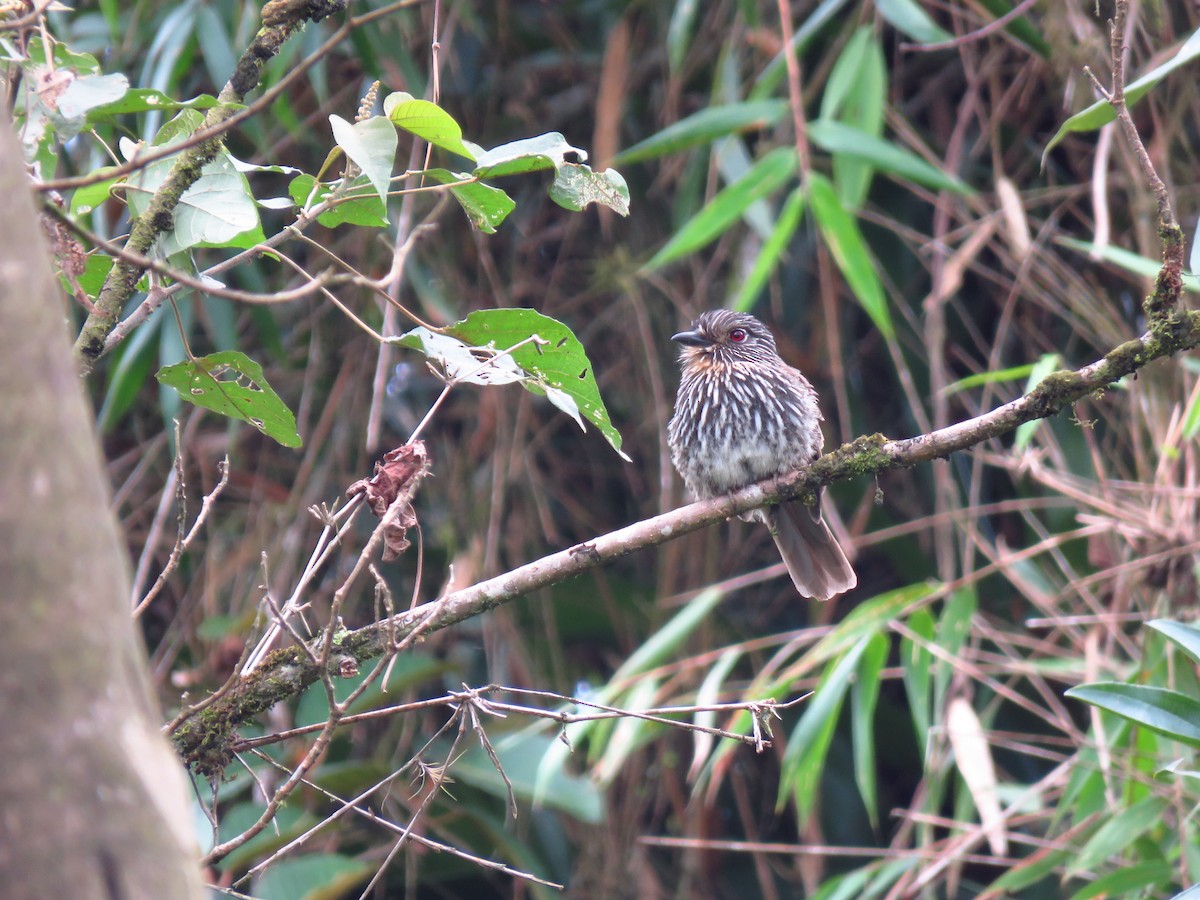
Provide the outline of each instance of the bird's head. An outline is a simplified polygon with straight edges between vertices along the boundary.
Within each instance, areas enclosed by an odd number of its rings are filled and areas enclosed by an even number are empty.
[[[681,362],[685,368],[696,367],[703,369],[713,366],[731,365],[739,362],[776,361],[778,356],[773,335],[763,323],[752,315],[725,310],[713,310],[701,314],[692,324],[691,329],[673,335],[672,340],[682,344]]]

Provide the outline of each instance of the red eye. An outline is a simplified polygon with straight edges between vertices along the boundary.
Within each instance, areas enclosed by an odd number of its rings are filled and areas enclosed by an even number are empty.
[[[745,341],[748,335],[746,330],[742,328],[734,328],[729,335],[729,340],[734,343],[741,343]]]

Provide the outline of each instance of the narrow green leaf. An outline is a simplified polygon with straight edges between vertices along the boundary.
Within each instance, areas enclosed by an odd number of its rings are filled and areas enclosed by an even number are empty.
[[[819,120],[835,120],[843,122],[877,138],[882,135],[887,87],[886,65],[875,29],[870,25],[863,25],[855,33],[835,62],[823,94]],[[832,157],[834,181],[844,205],[850,209],[859,209],[866,197],[875,172],[872,163],[839,152]]]
[[[1200,30],[1196,30],[1188,39],[1172,59],[1154,68],[1126,86],[1125,97],[1127,106],[1132,107],[1153,87],[1170,73],[1200,56]],[[1066,120],[1047,145],[1042,156],[1043,167],[1048,153],[1071,132],[1086,132],[1095,130],[1116,119],[1116,114],[1108,100],[1098,100],[1080,112],[1073,115]]]
[[[670,72],[678,73],[688,49],[692,35],[694,19],[699,5],[697,0],[676,0],[667,31],[666,42]]]
[[[1152,860],[1124,867],[1094,880],[1085,887],[1071,895],[1070,900],[1083,900],[1136,897],[1161,896],[1160,889],[1173,882],[1176,873],[1172,866],[1164,860]],[[1157,889],[1148,894],[1143,892],[1151,889]]]
[[[895,333],[884,291],[872,256],[854,218],[844,209],[834,188],[826,178],[815,172],[809,175],[809,201],[823,237],[834,259],[856,298],[885,339],[892,339]]]
[[[161,368],[156,376],[160,383],[174,389],[184,399],[196,405],[248,423],[267,436],[288,447],[300,447],[303,443],[297,432],[294,415],[265,380],[261,366],[239,351],[222,351],[208,356]]]
[[[792,147],[780,147],[771,151],[742,176],[717,194],[711,201],[677,231],[675,235],[643,266],[646,272],[654,271],[705,246],[726,232],[750,205],[771,194],[796,173],[797,157]]]
[[[629,716],[617,720],[604,746],[603,751],[592,770],[592,777],[601,785],[608,786],[621,773],[632,754],[645,745],[657,734],[661,732],[664,726],[642,718]],[[621,703],[624,708],[634,710],[652,708],[659,693],[659,679],[645,675],[638,679]]]
[[[789,50],[795,52],[797,58],[804,59],[803,50],[814,37],[831,21],[837,18],[843,7],[848,4],[848,0],[823,0],[814,9],[806,10],[803,20],[798,23],[791,41],[791,47],[782,47],[754,82],[749,97],[752,102],[760,102],[765,98],[775,96],[786,74],[786,56]],[[850,19],[850,14],[846,13],[846,18]]]
[[[782,255],[792,238],[802,219],[805,203],[804,189],[798,186],[792,190],[784,204],[767,239],[763,244],[751,270],[738,288],[737,293],[731,300],[729,306],[736,311],[747,311],[752,308],[765,284],[775,270]]]
[[[1106,245],[1098,249],[1102,259],[1136,275],[1152,279],[1156,277],[1162,268],[1161,261],[1151,259],[1113,245]],[[1056,238],[1054,242],[1089,255],[1096,249],[1095,243],[1066,238]],[[1194,293],[1200,293],[1200,278],[1195,274],[1186,274],[1182,276],[1183,288]]]
[[[876,0],[876,7],[881,15],[894,27],[916,42],[924,44],[943,42],[952,39],[952,35],[937,25],[919,4],[914,0]]]
[[[958,658],[971,632],[971,623],[978,606],[978,595],[972,587],[964,587],[953,591],[943,605],[937,624],[935,644],[951,659]],[[956,671],[953,664],[939,655],[932,667],[934,684],[933,695],[933,722],[942,722],[945,717],[945,700]]]
[[[382,199],[387,199],[397,146],[397,137],[395,127],[388,119],[377,116],[359,122],[351,123],[336,115],[329,115],[335,142],[358,167]]]
[[[906,149],[845,123],[831,120],[820,120],[810,123],[808,134],[813,143],[830,153],[868,162],[879,169],[901,178],[938,190],[943,190],[963,195],[973,195],[974,191],[959,179],[937,168]]]
[[[1169,803],[1168,799],[1158,796],[1151,796],[1117,812],[1105,820],[1103,825],[1090,837],[1083,847],[1073,858],[1067,869],[1069,876],[1096,869],[1111,858],[1120,858],[1138,836],[1158,824]]]
[[[618,683],[631,680],[634,675],[658,666],[675,656],[682,643],[690,637],[697,627],[709,617],[717,605],[725,596],[725,592],[712,589],[707,589],[700,592],[632,653],[613,675],[609,682]]]
[[[522,730],[493,740],[493,748],[509,781],[507,786],[486,752],[477,742],[455,761],[452,774],[456,780],[472,785],[502,800],[506,799],[509,784],[516,797],[532,801],[537,789],[538,761],[543,758],[550,744],[559,742],[556,735],[534,733]],[[576,774],[563,769],[554,775],[545,794],[543,805],[566,813],[582,823],[599,824],[604,818],[603,798],[599,786],[587,775]]]
[[[1158,631],[1178,646],[1196,662],[1200,664],[1200,629],[1192,625],[1168,619],[1157,619],[1149,622],[1148,626]]]
[[[1157,732],[1196,747],[1200,747],[1200,701],[1170,689],[1119,682],[1099,682],[1077,686],[1068,690],[1066,695],[1114,713]]]
[[[384,113],[394,126],[409,132],[433,145],[474,161],[476,156],[463,142],[461,128],[454,118],[434,103],[414,98],[406,92],[396,92],[385,97],[383,105]]]
[[[784,758],[779,793],[780,804],[790,796],[796,807],[797,815],[803,826],[813,812],[821,777],[845,696],[860,659],[872,641],[873,635],[861,640],[835,664],[827,668],[814,692],[814,696],[789,738]]]
[[[340,854],[326,853],[311,853],[274,862],[254,884],[254,895],[262,900],[317,900],[348,895],[351,890],[369,877],[376,867],[371,863]]]
[[[1037,362],[1033,365],[1025,385],[1025,393],[1029,393],[1032,389],[1049,375],[1058,370],[1061,364],[1061,359],[1057,353],[1048,353],[1042,355]],[[1027,449],[1034,435],[1042,423],[1041,418],[1020,424],[1016,430],[1014,441],[1014,450],[1021,451]]]
[[[987,895],[997,897],[1016,897],[1025,888],[1036,884],[1051,876],[1074,857],[1074,850],[1065,850],[1044,851],[1015,864],[988,886]]]
[[[900,642],[900,660],[910,713],[913,721],[914,731],[921,749],[921,757],[925,758],[927,740],[932,724],[931,669],[933,662],[933,655],[925,645],[906,636]],[[930,644],[934,643],[934,617],[925,609],[918,609],[909,616],[906,623],[910,631]]]
[[[859,661],[851,688],[851,717],[855,778],[872,827],[879,828],[878,807],[879,803],[876,771],[875,714],[881,682],[881,672],[887,659],[890,643],[886,635],[877,632],[869,638],[867,647]]]
[[[992,372],[983,372],[960,379],[946,386],[943,390],[946,395],[951,395],[960,391],[988,384],[995,384],[1018,380],[1027,380],[1033,371],[1034,364],[1030,363]]]
[[[445,169],[435,168],[426,170],[424,174],[441,184],[451,184],[450,192],[460,205],[475,228],[484,233],[495,233],[498,227],[515,208],[516,204],[503,190],[479,182],[470,174],[454,173]]]
[[[613,161],[614,165],[622,166],[675,153],[697,145],[710,143],[716,139],[734,133],[762,130],[776,124],[788,114],[788,102],[781,99],[768,99],[707,108],[671,125],[654,135],[617,154]]]

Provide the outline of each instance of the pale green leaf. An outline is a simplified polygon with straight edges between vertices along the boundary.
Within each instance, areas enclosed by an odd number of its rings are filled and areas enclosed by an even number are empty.
[[[844,208],[835,190],[828,180],[815,172],[810,174],[808,186],[810,204],[822,235],[838,267],[854,295],[882,335],[889,340],[894,337],[894,327],[875,261],[868,248],[855,219]]]
[[[1172,59],[1154,68],[1127,85],[1125,91],[1126,106],[1131,107],[1158,83],[1170,73],[1200,56],[1200,28],[1186,41]],[[1070,133],[1093,131],[1115,120],[1116,114],[1111,104],[1106,100],[1101,99],[1068,118],[1049,142],[1043,152],[1043,166],[1048,153]]]
[[[1099,682],[1068,689],[1067,695],[1111,712],[1154,731],[1196,747],[1200,747],[1200,701],[1179,692],[1164,688],[1121,682]]]
[[[705,246],[725,233],[750,205],[771,194],[793,176],[798,165],[794,148],[781,146],[768,153],[740,178],[722,190],[703,208],[677,231],[675,235],[645,264],[644,271],[653,271]]]

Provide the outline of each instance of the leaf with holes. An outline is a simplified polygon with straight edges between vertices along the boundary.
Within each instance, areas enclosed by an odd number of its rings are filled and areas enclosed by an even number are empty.
[[[303,441],[298,434],[294,415],[265,380],[261,366],[239,351],[223,351],[160,369],[156,376],[160,383],[173,388],[185,399],[194,404],[232,418],[247,422],[267,436],[288,447],[300,447]]]
[[[623,459],[630,459],[621,451],[622,437],[611,421],[600,394],[590,362],[582,345],[566,325],[531,309],[491,309],[473,312],[464,320],[451,325],[434,334],[423,328],[414,329],[397,340],[401,345],[418,349],[444,366],[450,377],[468,376],[469,381],[480,382],[480,365],[495,351],[513,351],[496,357],[496,364],[481,371],[488,373],[486,381],[493,384],[517,380],[529,391],[546,397],[583,427],[585,422],[597,428]],[[510,360],[520,374],[518,379],[505,372],[503,360]]]
[[[608,169],[597,173],[586,165],[563,162],[557,169],[555,179],[548,191],[549,195],[559,206],[572,211],[581,211],[590,204],[597,203],[610,208],[622,216],[628,216],[630,199],[628,187],[623,177],[616,170]]]

